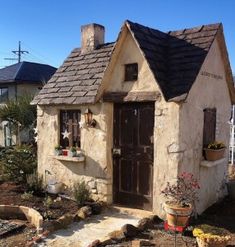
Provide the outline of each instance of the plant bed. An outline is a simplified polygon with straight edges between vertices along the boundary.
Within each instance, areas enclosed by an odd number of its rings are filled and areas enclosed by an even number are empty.
[[[21,206],[16,208],[26,207],[31,208],[37,211],[43,216],[43,228],[45,229],[47,225],[52,226],[49,223],[57,220],[63,217],[63,215],[68,214],[68,213],[73,214],[77,212],[79,208],[78,204],[74,201],[63,198],[59,198],[54,195],[50,195],[50,199],[51,203],[47,205],[46,200],[45,193],[36,193],[40,195],[34,195],[31,193],[25,193],[25,186],[11,182],[5,182],[0,185],[0,192],[1,204],[6,205],[11,205],[10,207],[14,211],[16,211],[14,207]],[[15,243],[15,239],[21,238],[19,240],[25,243],[21,245],[26,247],[26,243],[32,239],[30,238],[26,238],[25,234],[21,232],[16,232],[11,238],[13,243]],[[34,230],[34,226],[28,224],[27,228],[30,232],[31,229]],[[6,215],[2,218],[8,219],[11,214]],[[18,246],[13,244],[11,246]],[[26,222],[26,217],[24,221]],[[35,220],[35,217],[32,218]],[[0,246],[5,246],[1,245],[1,241]]]
[[[0,192],[1,204],[10,205],[17,205],[29,207],[35,209],[43,216],[44,220],[46,220],[48,216],[49,216],[48,219],[57,219],[67,213],[72,213],[70,214],[76,213],[79,208],[79,207],[76,202],[63,198],[59,198],[55,195],[49,195],[52,201],[50,206],[49,209],[46,208],[45,203],[45,194],[40,194],[40,196],[34,195],[30,196],[29,198],[25,199],[22,198],[24,194],[24,189],[25,189],[22,185],[18,185],[14,183],[10,182],[5,182],[0,185]],[[46,216],[47,211],[50,211],[49,215]]]

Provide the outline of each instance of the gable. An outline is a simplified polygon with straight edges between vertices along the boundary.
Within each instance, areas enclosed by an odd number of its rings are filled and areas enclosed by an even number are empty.
[[[127,93],[136,92],[159,92],[159,88],[151,71],[148,66],[147,62],[129,31],[127,31],[124,35],[122,42],[117,48],[114,53],[112,59],[114,62],[111,61],[110,65],[106,72],[106,77],[103,83],[106,84],[105,88],[105,92],[129,92]],[[138,77],[136,81],[125,81],[125,64],[131,64],[136,62],[138,65]]]
[[[154,75],[156,80],[160,87],[166,101],[176,101],[184,99],[191,88],[196,78],[204,60],[217,33],[220,27],[220,24],[216,24],[201,26],[194,28],[165,33],[159,31],[154,29],[143,26],[139,24],[127,21],[127,25],[132,33],[144,55]]]

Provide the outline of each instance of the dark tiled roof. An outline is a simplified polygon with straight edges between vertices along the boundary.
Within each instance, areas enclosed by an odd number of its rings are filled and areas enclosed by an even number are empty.
[[[31,82],[38,83],[47,82],[52,76],[55,72],[56,68],[53,67],[48,65],[36,63],[28,62],[21,62],[16,64],[0,69],[0,85],[1,83],[14,82]]]
[[[189,91],[197,76],[205,58],[215,38],[217,33],[221,26],[221,24],[204,25],[199,27],[165,33],[130,21],[125,22],[136,40],[152,71],[159,85],[164,96],[167,101],[177,101],[185,99]],[[64,62],[51,79],[34,99],[33,104],[78,104],[95,103],[98,89],[101,83],[104,72],[109,63],[114,45],[114,43],[105,44],[88,53],[81,54],[79,49],[74,49],[68,58]]]
[[[166,100],[170,100],[188,93],[199,72],[199,71],[220,26],[220,24],[207,25],[194,28],[177,31],[173,31],[166,33],[161,32],[157,30],[146,27],[139,24],[127,21],[128,25],[145,56],[148,63],[159,85]]]
[[[48,82],[34,99],[32,103],[35,104],[77,104],[94,103],[96,98],[97,92],[102,80],[104,72],[110,59],[114,43],[108,43],[98,47],[94,50],[85,54],[81,54],[80,49],[77,48],[73,50],[69,56],[62,65],[56,72],[49,82]]]

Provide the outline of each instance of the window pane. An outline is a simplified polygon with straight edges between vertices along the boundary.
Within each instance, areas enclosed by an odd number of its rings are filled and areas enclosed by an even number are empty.
[[[61,130],[60,137],[60,143],[63,148],[74,146],[80,147],[80,131],[79,124],[81,117],[81,112],[78,110],[69,110],[67,111],[61,111],[60,114],[60,132]],[[70,134],[66,137],[65,137],[61,134],[67,131]]]
[[[8,88],[0,88],[0,102],[6,102],[8,99]]]
[[[132,63],[134,64],[126,64],[125,67],[125,81],[130,81],[137,80],[138,76],[138,64],[136,63]]]

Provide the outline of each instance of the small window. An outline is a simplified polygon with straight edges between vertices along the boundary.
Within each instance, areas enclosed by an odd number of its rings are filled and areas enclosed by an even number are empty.
[[[68,111],[61,110],[60,113],[60,144],[63,148],[75,146],[80,147],[80,128],[79,124],[81,117],[81,111],[79,110],[66,110]],[[67,135],[62,135],[65,133],[67,133]]]
[[[125,67],[125,81],[134,81],[138,79],[138,64],[136,63],[132,63],[134,64],[126,64]]]
[[[210,143],[215,141],[216,127],[216,109],[212,109],[206,108],[208,109],[204,109],[204,120],[203,137],[203,147],[207,147],[209,143]]]
[[[8,99],[8,88],[6,87],[2,87],[4,88],[0,88],[0,103],[6,102]]]

